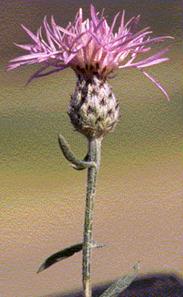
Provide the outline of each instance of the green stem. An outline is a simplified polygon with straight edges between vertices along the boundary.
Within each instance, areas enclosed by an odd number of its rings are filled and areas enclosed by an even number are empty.
[[[92,167],[88,168],[87,183],[86,203],[85,214],[84,230],[83,247],[83,283],[84,297],[91,297],[92,295],[91,282],[91,260],[92,238],[92,232],[93,218],[94,204],[96,188],[96,179],[100,164],[101,146],[101,139],[89,139],[89,148],[88,153],[89,161],[91,162],[95,162],[97,165],[97,167]]]

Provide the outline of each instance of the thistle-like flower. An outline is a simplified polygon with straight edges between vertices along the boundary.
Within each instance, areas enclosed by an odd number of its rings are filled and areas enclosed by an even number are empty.
[[[45,76],[62,70],[69,67],[73,69],[77,77],[77,83],[69,105],[68,112],[71,121],[75,129],[87,137],[88,141],[88,149],[86,157],[80,161],[71,150],[65,138],[61,135],[59,137],[59,145],[65,157],[73,166],[76,170],[88,169],[86,193],[86,200],[83,241],[82,243],[74,245],[56,253],[49,257],[41,266],[38,271],[39,273],[53,264],[82,250],[83,255],[82,268],[82,276],[84,297],[92,297],[91,280],[91,250],[94,246],[92,233],[94,205],[96,186],[96,180],[100,165],[101,143],[104,135],[113,130],[119,118],[119,106],[108,80],[112,73],[119,68],[135,68],[139,70],[146,76],[168,97],[167,93],[159,83],[143,69],[169,60],[164,55],[168,49],[164,49],[154,54],[146,55],[150,52],[152,44],[162,42],[171,36],[151,37],[152,32],[148,27],[138,32],[137,27],[139,20],[139,16],[132,18],[125,24],[125,12],[122,13],[118,30],[115,32],[116,22],[120,16],[119,12],[114,18],[110,26],[105,17],[101,14],[97,13],[93,5],[91,5],[90,12],[90,19],[83,20],[82,10],[81,8],[77,14],[73,23],[69,23],[67,27],[63,28],[57,25],[52,16],[50,25],[45,17],[42,25],[35,35],[22,25],[23,28],[32,40],[31,44],[22,45],[16,44],[19,47],[28,52],[28,54],[21,56],[10,61],[8,69],[11,70],[23,65],[40,64],[41,68],[30,77],[29,82],[33,79]],[[120,279],[109,287],[101,296],[116,296],[124,290],[132,281],[135,277],[138,269],[138,265],[134,268],[134,273]],[[142,56],[145,52],[146,56]]]
[[[125,12],[120,16],[120,12],[115,16],[110,27],[104,15],[97,13],[93,5],[91,5],[90,12],[90,19],[83,20],[83,16],[82,9],[80,8],[73,23],[70,22],[66,28],[57,25],[52,16],[50,25],[45,16],[43,24],[38,30],[36,34],[34,34],[22,25],[23,28],[32,40],[32,43],[24,45],[16,44],[19,47],[27,51],[28,54],[21,56],[10,61],[7,69],[11,70],[23,65],[36,64],[42,65],[40,69],[29,79],[29,83],[32,79],[45,76],[62,70],[69,67],[73,69],[78,79],[75,91],[72,96],[68,111],[71,121],[76,129],[89,138],[97,137],[101,137],[114,128],[118,120],[119,114],[119,107],[111,88],[106,79],[117,69],[130,68],[135,68],[139,70],[155,84],[165,95],[168,99],[168,95],[164,88],[152,77],[145,70],[145,68],[167,61],[168,58],[163,55],[167,53],[168,48],[163,49],[155,54],[147,56],[153,44],[163,42],[171,36],[151,37],[152,32],[148,27],[138,31],[137,26],[139,22],[140,16],[133,17],[125,24]],[[120,22],[118,30],[114,32],[118,17]],[[142,57],[145,52],[146,57]]]

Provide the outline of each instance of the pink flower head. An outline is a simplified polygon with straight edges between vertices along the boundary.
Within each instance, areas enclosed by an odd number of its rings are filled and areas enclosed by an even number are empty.
[[[83,21],[83,16],[82,9],[80,8],[73,23],[70,22],[66,28],[57,25],[52,16],[50,25],[45,17],[42,25],[38,30],[35,35],[23,25],[22,26],[31,39],[31,43],[25,45],[15,44],[19,47],[28,52],[27,54],[11,60],[8,69],[11,70],[23,65],[36,64],[41,64],[42,66],[29,80],[51,74],[62,70],[66,68],[70,67],[75,71],[77,75],[82,75],[87,78],[96,75],[100,78],[105,79],[114,71],[119,68],[135,68],[141,70],[165,95],[168,99],[168,94],[160,84],[143,69],[170,60],[163,55],[169,50],[167,48],[147,57],[142,57],[143,54],[149,52],[153,44],[162,42],[171,36],[151,37],[152,32],[147,27],[139,31],[135,30],[139,22],[140,16],[133,17],[125,24],[125,12],[122,13],[118,30],[114,32],[117,20],[120,16],[120,12],[115,16],[110,27],[104,16],[98,14],[92,4],[90,10],[91,18]]]

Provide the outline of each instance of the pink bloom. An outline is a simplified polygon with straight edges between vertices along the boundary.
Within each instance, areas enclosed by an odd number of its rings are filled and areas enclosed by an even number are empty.
[[[40,64],[43,66],[28,80],[48,75],[52,73],[60,71],[66,68],[70,67],[75,71],[77,75],[82,75],[86,78],[96,75],[100,78],[105,79],[114,71],[119,68],[135,68],[141,70],[144,75],[150,79],[165,95],[168,99],[168,95],[160,84],[143,69],[170,60],[164,56],[168,50],[167,48],[160,51],[155,54],[145,58],[142,55],[149,52],[153,44],[162,42],[166,39],[173,38],[169,36],[151,37],[152,31],[148,28],[139,31],[135,30],[139,22],[140,16],[133,17],[125,24],[125,12],[122,13],[118,30],[114,33],[114,29],[117,20],[120,16],[119,13],[115,16],[111,25],[108,24],[106,19],[102,14],[101,16],[96,11],[92,4],[90,10],[91,18],[83,20],[82,8],[80,8],[73,23],[70,22],[65,29],[56,24],[53,16],[49,25],[45,16],[43,24],[38,30],[36,34],[34,34],[24,26],[22,26],[31,39],[31,43],[25,45],[15,44],[19,47],[28,52],[27,54],[11,60],[8,69],[11,70],[23,65],[36,64]]]

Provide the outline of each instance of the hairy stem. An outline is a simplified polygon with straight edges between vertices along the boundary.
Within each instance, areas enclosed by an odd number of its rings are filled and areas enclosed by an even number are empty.
[[[95,162],[97,165],[97,167],[92,167],[88,168],[87,183],[86,201],[85,216],[84,228],[83,249],[83,283],[84,297],[91,297],[92,295],[91,282],[91,260],[92,238],[92,232],[93,218],[94,204],[96,188],[96,179],[100,164],[101,146],[101,139],[89,139],[89,144],[88,157],[90,162]]]

